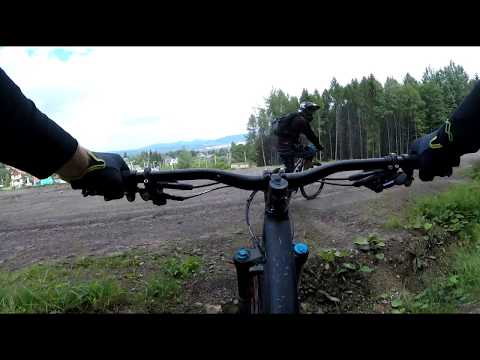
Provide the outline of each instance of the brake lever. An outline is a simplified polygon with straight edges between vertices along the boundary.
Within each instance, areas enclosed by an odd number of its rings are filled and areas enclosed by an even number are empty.
[[[163,188],[173,189],[184,190],[193,190],[194,186],[192,184],[175,182],[174,183],[170,182],[160,182],[162,181],[155,183]]]
[[[385,189],[390,188],[396,185],[401,185],[410,186],[414,178],[402,172],[398,173],[396,169],[394,172],[387,170],[381,170],[383,171],[378,171],[360,180],[353,183],[353,186],[359,187],[364,186],[378,193],[382,192]]]
[[[145,183],[146,187],[145,189],[138,189],[141,198],[145,201],[152,201],[154,205],[158,205],[159,206],[164,205],[167,203],[167,199],[164,193],[163,194],[163,189],[157,188],[152,189],[148,189],[146,184]]]
[[[353,186],[358,187],[364,186],[378,193],[382,191],[383,191],[384,187],[383,186],[383,178],[378,174],[374,174],[360,180],[356,181],[352,184]]]
[[[371,175],[379,174],[384,172],[384,170],[374,170],[370,171],[366,171],[354,174],[349,176],[348,179],[350,181],[360,180],[365,178]]]
[[[412,175],[402,172],[396,177],[395,182],[395,184],[398,185],[403,185],[407,187],[411,186],[412,183],[414,178],[413,177]]]

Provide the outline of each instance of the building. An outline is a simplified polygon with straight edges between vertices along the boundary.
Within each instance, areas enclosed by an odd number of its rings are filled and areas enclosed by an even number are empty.
[[[55,180],[51,176],[45,179],[41,179],[38,184],[38,185],[42,186],[47,185],[51,185],[55,184]]]
[[[26,187],[36,186],[51,185],[60,183],[62,184],[66,183],[65,181],[60,179],[57,175],[53,175],[45,179],[39,179],[25,172],[12,167],[7,167],[10,173],[11,181],[10,185],[12,189],[18,189]]]
[[[144,170],[144,168],[138,165],[132,164],[130,168],[130,170],[140,172]]]
[[[248,163],[232,163],[231,166],[232,169],[243,169],[248,168],[250,167]]]
[[[31,175],[27,173],[12,167],[8,167],[8,169],[10,173],[11,181],[10,186],[14,189],[19,189],[23,187],[26,187],[33,186],[35,182],[35,178]]]

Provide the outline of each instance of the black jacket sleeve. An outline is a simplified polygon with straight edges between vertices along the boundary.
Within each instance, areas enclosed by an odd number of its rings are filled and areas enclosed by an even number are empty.
[[[454,112],[447,123],[440,128],[439,133],[440,137],[448,138],[450,143],[455,151],[461,155],[468,153],[473,153],[478,151],[480,147],[480,82],[477,82],[473,89]]]
[[[0,127],[2,135],[0,142],[0,161],[29,173],[39,178],[46,178],[62,167],[74,154],[78,145],[78,141],[36,108],[35,104],[24,96],[20,89],[7,75],[0,67]]]
[[[301,127],[301,131],[307,138],[311,143],[317,147],[317,149],[320,149],[321,147],[319,140],[315,133],[313,131],[308,121],[301,117],[300,125]]]

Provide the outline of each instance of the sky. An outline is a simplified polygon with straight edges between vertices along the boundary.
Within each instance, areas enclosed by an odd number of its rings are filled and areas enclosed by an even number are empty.
[[[75,137],[84,146],[94,151],[129,150],[153,144],[200,139],[213,139],[229,135],[245,133],[248,117],[264,104],[264,100],[273,89],[281,89],[290,95],[299,96],[303,88],[322,91],[329,86],[333,77],[344,86],[354,78],[360,79],[372,73],[382,84],[389,76],[401,81],[407,72],[419,80],[428,66],[436,70],[448,65],[451,60],[462,66],[471,77],[479,71],[480,47],[89,47],[36,47],[0,47],[0,66],[35,104],[38,108]]]

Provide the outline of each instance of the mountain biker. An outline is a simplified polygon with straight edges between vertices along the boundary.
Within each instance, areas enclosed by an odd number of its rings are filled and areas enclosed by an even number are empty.
[[[460,158],[463,154],[477,152],[480,148],[480,138],[478,135],[480,132],[480,82],[477,82],[472,90],[442,126],[430,133],[416,140],[410,147],[410,153],[419,156],[419,176],[422,181],[431,181],[436,176],[451,176],[453,167],[459,166]]]
[[[321,107],[314,103],[309,101],[303,101],[300,105],[296,113],[290,114],[288,123],[284,125],[284,128],[277,134],[278,138],[277,149],[281,160],[285,166],[285,172],[293,172],[294,168],[294,162],[296,157],[303,157],[306,159],[305,164],[305,168],[309,168],[317,151],[322,151],[323,147],[320,143],[318,138],[313,131],[310,124],[313,119],[313,114]],[[304,134],[309,141],[314,145],[304,147],[300,142],[300,134]]]
[[[76,139],[36,108],[35,104],[23,95],[20,89],[0,67],[0,124],[3,134],[7,134],[0,142],[0,162],[12,166],[29,173],[40,179],[46,178],[55,173],[65,180],[69,182],[74,189],[86,188],[98,194],[104,196],[105,200],[119,199],[124,196],[124,184],[121,172],[129,169],[119,154],[93,152],[89,151],[81,146]]]

